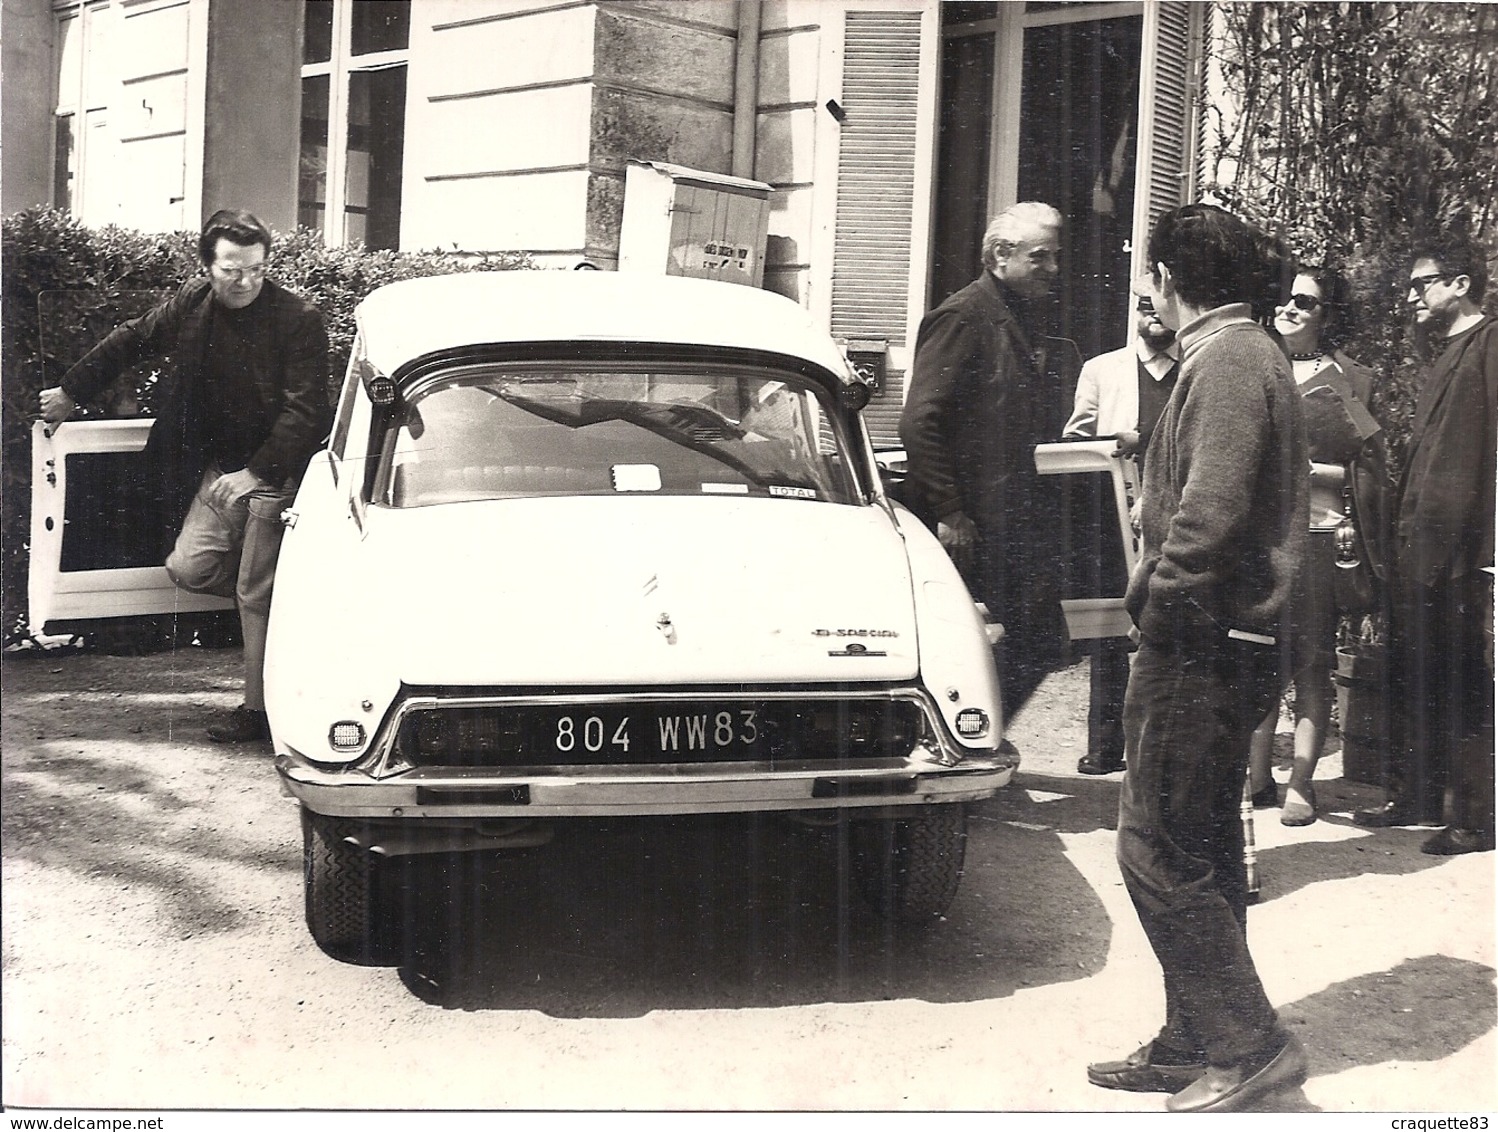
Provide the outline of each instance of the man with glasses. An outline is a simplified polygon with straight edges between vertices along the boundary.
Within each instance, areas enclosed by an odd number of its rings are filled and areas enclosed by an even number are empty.
[[[1005,630],[997,654],[1004,712],[1011,717],[1064,658],[1067,638],[1060,602],[1063,524],[1056,522],[1059,494],[1035,469],[1034,446],[1058,437],[1065,415],[1065,390],[1071,389],[1080,361],[1073,343],[1041,335],[1038,310],[1057,280],[1062,218],[1053,207],[1039,202],[1021,202],[1003,211],[989,226],[982,243],[983,275],[925,315],[918,333],[900,432],[908,457],[907,491],[912,505],[934,528],[978,600]]]
[[[222,209],[207,220],[197,247],[208,276],[186,283],[175,295],[142,316],[120,325],[64,375],[59,387],[41,390],[41,418],[54,426],[109,387],[122,373],[149,359],[170,358],[156,393],[157,416],[144,451],[151,498],[159,503],[165,524],[166,570],[182,590],[236,598],[244,645],[244,703],[207,730],[214,741],[239,743],[269,740],[263,697],[262,670],[272,582],[282,534],[280,512],[290,501],[307,462],[327,433],[331,418],[326,385],[328,338],[318,309],[264,277],[272,240],[269,230],[249,212]]]
[[[1392,726],[1387,802],[1353,817],[1362,826],[1447,824],[1421,846],[1430,855],[1453,855],[1494,849],[1494,732],[1493,589],[1495,484],[1495,404],[1498,400],[1498,324],[1482,310],[1488,274],[1483,251],[1462,235],[1447,234],[1417,248],[1405,298],[1433,358],[1423,374],[1396,496],[1390,649]],[[1450,813],[1442,814],[1449,793]]]
[[[1137,297],[1134,324],[1135,340],[1132,344],[1091,358],[1082,367],[1076,390],[1073,413],[1062,434],[1067,438],[1116,437],[1119,455],[1136,458],[1142,466],[1152,432],[1175,385],[1179,354],[1174,331],[1162,323],[1149,297]],[[1103,638],[1092,643],[1087,753],[1078,761],[1078,772],[1094,776],[1115,773],[1125,769],[1125,747],[1122,710],[1129,669],[1130,642],[1122,638]]]

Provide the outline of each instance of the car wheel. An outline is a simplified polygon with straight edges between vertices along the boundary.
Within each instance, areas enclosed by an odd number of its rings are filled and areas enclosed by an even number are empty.
[[[384,965],[398,959],[399,916],[389,897],[390,879],[385,861],[350,839],[358,823],[317,814],[302,808],[306,921],[314,940],[325,953],[340,961],[365,965]]]
[[[926,923],[944,914],[954,899],[962,873],[966,840],[966,807],[958,802],[921,807],[913,816],[887,820],[856,821],[852,827],[854,881],[864,897],[881,915],[901,923]]]

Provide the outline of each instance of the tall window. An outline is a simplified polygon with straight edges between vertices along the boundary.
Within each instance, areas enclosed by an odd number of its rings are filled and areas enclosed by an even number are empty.
[[[411,0],[305,0],[298,223],[319,230],[330,244],[361,243],[372,248],[399,247],[407,69]]]
[[[1075,341],[1086,357],[1125,343],[1130,325],[1128,292],[1137,162],[1141,72],[1145,61],[1144,4],[961,3],[943,4],[942,96],[933,249],[931,302],[940,301],[979,274],[981,237],[994,210],[1016,200],[1044,200],[1065,216],[1064,258],[1054,306],[1058,332]]]
[[[112,138],[108,135],[108,93],[110,89],[109,13],[94,6],[80,6],[58,13],[56,48],[56,102],[54,107],[52,196],[54,207],[80,215],[89,222],[101,222],[114,218],[100,213],[101,200],[85,200],[85,185],[92,185],[97,199],[107,180]]]

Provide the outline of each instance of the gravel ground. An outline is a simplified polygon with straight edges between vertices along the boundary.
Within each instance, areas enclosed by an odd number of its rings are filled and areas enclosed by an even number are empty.
[[[368,969],[334,963],[313,945],[302,923],[299,825],[262,751],[216,747],[201,736],[210,715],[237,702],[237,650],[188,649],[136,658],[64,653],[6,659],[3,668],[3,1103],[18,1108],[680,1110],[1160,1111],[1159,1095],[1110,1093],[1085,1084],[1084,1063],[1132,1050],[1160,1021],[1159,976],[1112,862],[1118,778],[1087,779],[1074,772],[1085,741],[1086,663],[1056,674],[1010,729],[1025,761],[1012,787],[972,810],[967,877],[947,919],[922,934],[891,932],[856,902],[837,901],[837,850],[828,834],[757,822],[597,823],[537,854],[470,860],[441,878],[457,896],[431,912],[446,927],[444,963]],[[1303,1089],[1274,1099],[1273,1111],[1476,1112],[1498,1110],[1493,854],[1443,860],[1419,854],[1420,830],[1360,831],[1347,820],[1352,807],[1374,800],[1372,788],[1343,780],[1337,753],[1323,759],[1317,782],[1327,819],[1290,830],[1268,809],[1255,820],[1264,894],[1250,917],[1251,943],[1273,1002],[1310,1049],[1311,1077]]]

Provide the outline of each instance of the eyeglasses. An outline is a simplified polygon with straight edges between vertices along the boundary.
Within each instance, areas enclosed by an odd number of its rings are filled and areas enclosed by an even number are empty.
[[[1154,314],[1155,310],[1152,300],[1145,297],[1140,297],[1136,304],[1136,309],[1139,313]]]
[[[246,268],[229,268],[216,263],[211,266],[211,270],[224,279],[239,282],[247,280],[263,280],[268,266],[264,263]]]
[[[1448,281],[1451,277],[1449,273],[1433,273],[1420,276],[1414,276],[1409,279],[1407,292],[1414,292],[1418,298],[1423,299],[1427,289],[1432,283]]]
[[[1309,313],[1313,312],[1323,304],[1323,300],[1317,297],[1306,294],[1292,294],[1285,306],[1292,305],[1302,312]]]

